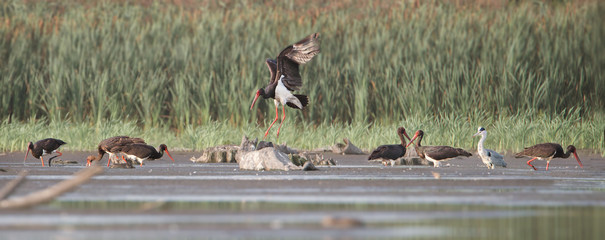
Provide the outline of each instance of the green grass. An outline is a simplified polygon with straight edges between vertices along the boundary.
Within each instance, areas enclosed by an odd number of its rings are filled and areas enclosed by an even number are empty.
[[[301,92],[310,96],[310,105],[303,111],[288,109],[288,123],[280,140],[302,148],[329,145],[346,134],[363,148],[396,141],[391,129],[399,125],[427,131],[427,143],[440,143],[470,147],[474,144],[467,137],[479,125],[486,125],[495,139],[486,142],[501,149],[515,149],[540,141],[578,142],[580,148],[604,149],[601,138],[605,105],[605,40],[605,5],[599,1],[515,1],[501,5],[480,1],[463,4],[458,1],[381,1],[325,2],[316,0],[273,3],[254,3],[246,1],[196,2],[188,5],[141,1],[30,1],[9,0],[0,3],[0,89],[0,119],[5,119],[1,132],[6,145],[1,150],[18,150],[27,141],[60,133],[74,150],[92,149],[103,137],[128,134],[147,137],[152,144],[167,139],[175,146],[197,149],[213,145],[238,142],[242,134],[259,136],[274,116],[272,101],[260,101],[251,112],[249,108],[255,90],[267,83],[269,76],[263,59],[276,56],[282,48],[313,32],[321,32],[322,52],[301,69],[305,87]]]
[[[471,149],[475,149],[479,138],[472,138],[478,127],[483,125],[488,131],[488,138],[485,144],[489,148],[510,153],[518,151],[525,147],[544,142],[553,142],[565,145],[573,144],[580,149],[588,149],[605,155],[605,114],[593,116],[594,121],[583,121],[579,116],[579,111],[558,114],[554,117],[545,115],[521,114],[514,116],[490,119],[482,117],[470,119],[452,114],[435,118],[429,115],[410,117],[395,124],[327,124],[315,125],[308,123],[296,123],[291,120],[286,120],[279,139],[275,138],[277,124],[272,130],[266,140],[281,143],[285,143],[294,148],[310,150],[330,146],[348,137],[357,146],[368,151],[382,144],[398,144],[399,140],[396,134],[396,127],[404,126],[411,138],[416,130],[421,129],[425,132],[424,145],[447,145]],[[27,142],[53,136],[69,143],[62,149],[76,151],[93,151],[102,139],[118,135],[127,135],[144,138],[147,142],[155,146],[165,142],[171,150],[200,150],[213,146],[228,144],[239,144],[242,136],[262,139],[266,127],[253,124],[244,124],[235,128],[226,122],[213,122],[196,127],[190,126],[179,132],[173,131],[167,128],[156,128],[152,130],[145,130],[134,122],[106,122],[94,125],[61,121],[32,121],[24,123],[9,123],[5,120],[0,126],[0,152],[24,150]]]

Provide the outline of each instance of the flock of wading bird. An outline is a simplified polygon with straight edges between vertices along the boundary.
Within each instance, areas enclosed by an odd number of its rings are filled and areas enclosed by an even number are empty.
[[[123,161],[130,165],[134,162],[138,162],[142,167],[144,160],[154,160],[163,157],[164,151],[174,163],[174,160],[171,156],[165,144],[161,144],[157,150],[153,146],[147,145],[143,139],[139,138],[134,138],[127,136],[116,136],[102,140],[97,147],[98,156],[91,155],[87,157],[87,166],[91,165],[96,161],[101,160],[105,154],[108,154],[108,161],[107,166],[109,167],[112,159],[119,161],[118,155],[121,155]],[[35,158],[39,158],[44,166],[44,161],[43,156],[54,153],[58,153],[59,154],[48,159],[48,166],[51,167],[51,161],[55,158],[63,154],[57,149],[61,146],[67,143],[59,139],[51,138],[46,138],[35,143],[29,142],[24,161],[25,162],[30,150]]]
[[[270,72],[270,80],[268,85],[263,88],[258,89],[251,106],[251,111],[259,97],[274,99],[276,115],[274,120],[266,131],[263,139],[266,138],[271,128],[279,118],[279,105],[282,105],[282,118],[277,133],[277,139],[285,117],[285,106],[301,110],[310,103],[307,96],[293,93],[302,87],[302,78],[299,71],[299,66],[308,62],[320,52],[319,33],[314,33],[283,49],[275,59],[266,59],[266,64]],[[404,128],[400,127],[397,131],[401,141],[401,145],[381,145],[370,154],[368,160],[377,159],[389,159],[394,160],[405,155],[407,147],[412,143],[420,158],[430,161],[435,167],[439,167],[443,161],[460,156],[471,156],[472,154],[462,149],[448,146],[422,146],[421,143],[425,132],[419,129],[411,140]],[[124,136],[116,136],[104,140],[99,143],[97,156],[92,155],[87,158],[87,167],[95,161],[101,160],[105,153],[109,155],[108,168],[112,158],[118,161],[119,154],[125,162],[138,162],[142,165],[144,160],[154,160],[162,157],[165,151],[174,163],[174,159],[170,155],[165,144],[161,144],[157,150],[152,146],[146,144],[143,139]],[[547,161],[546,171],[550,162],[553,158],[568,158],[572,152],[579,165],[583,167],[576,153],[576,149],[572,144],[567,147],[566,153],[560,145],[555,143],[543,143],[526,148],[521,152],[517,153],[514,157],[533,157],[526,163],[535,170],[538,170],[530,163],[536,159]],[[62,155],[57,149],[66,142],[58,139],[48,138],[35,143],[29,142],[24,162],[30,150],[35,158],[40,158],[44,167],[43,155],[56,152],[59,154],[47,160],[50,167],[52,159]],[[482,147],[488,133],[483,127],[479,127],[478,131],[474,136],[482,135],[478,145],[478,153],[484,164],[492,170],[495,166],[507,167],[502,155],[492,150]],[[411,142],[406,145],[404,135]],[[418,143],[413,142],[418,137]]]

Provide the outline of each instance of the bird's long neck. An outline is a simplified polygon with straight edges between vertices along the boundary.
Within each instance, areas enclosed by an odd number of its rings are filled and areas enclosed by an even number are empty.
[[[421,147],[421,142],[423,138],[423,135],[420,135],[418,139],[417,146],[420,147]]]
[[[94,161],[101,160],[103,157],[105,153],[106,152],[99,147],[98,150],[98,154],[95,158]]]
[[[483,151],[484,147],[484,142],[486,138],[487,133],[482,133],[481,135],[481,139],[479,140],[478,147],[478,151]]]
[[[405,139],[402,133],[400,131],[398,134],[401,141],[401,144],[405,149],[406,143]]]
[[[38,157],[42,156],[43,152],[43,148],[40,146],[33,146],[35,147],[31,148],[32,155],[36,158],[40,158]]]
[[[568,158],[571,154],[572,152],[568,150],[560,157],[563,158]]]
[[[158,159],[162,157],[164,152],[162,149],[163,148],[158,148],[158,150],[154,151],[150,156],[151,159]]]
[[[264,88],[263,98],[274,98],[275,96],[275,88],[277,87],[278,83],[278,81],[275,81],[275,82],[269,85]]]
[[[423,149],[421,145],[421,140],[422,142],[423,135],[420,135],[418,139],[418,140],[417,144],[412,144],[415,146],[413,146],[415,150],[419,157],[424,158],[424,153]]]

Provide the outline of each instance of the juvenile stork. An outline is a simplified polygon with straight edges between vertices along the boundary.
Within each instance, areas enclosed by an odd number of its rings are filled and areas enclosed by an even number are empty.
[[[102,159],[105,153],[109,154],[107,165],[109,167],[112,158],[118,160],[117,154],[120,153],[122,147],[126,146],[126,145],[138,143],[145,144],[144,140],[140,138],[134,138],[127,136],[115,136],[102,140],[98,145],[97,150],[98,154],[97,156],[91,155],[87,157],[87,166],[91,166],[92,162],[97,161]]]
[[[479,141],[477,151],[482,161],[487,167],[489,169],[493,169],[497,166],[506,167],[507,165],[503,159],[502,155],[493,150],[484,148],[484,142],[487,136],[487,132],[484,127],[479,127],[477,133],[474,134],[473,137],[477,136],[481,136],[481,139]]]
[[[314,56],[318,54],[320,50],[319,33],[314,33],[301,40],[294,44],[287,47],[281,51],[275,60],[267,58],[266,62],[271,74],[270,82],[266,87],[258,89],[250,108],[251,110],[260,95],[265,99],[270,98],[274,99],[276,115],[274,120],[266,131],[263,140],[268,135],[269,131],[279,117],[278,112],[278,106],[282,104],[282,118],[277,133],[278,138],[282,124],[286,117],[285,112],[285,105],[297,109],[303,109],[308,103],[308,97],[305,95],[292,94],[293,91],[298,90],[302,87],[302,79],[299,70],[299,65],[309,62]]]
[[[520,158],[525,156],[533,158],[526,162],[530,166],[535,170],[538,170],[530,163],[536,159],[541,160],[546,160],[547,162],[546,170],[548,170],[550,161],[554,158],[568,158],[572,152],[580,167],[583,168],[583,166],[579,158],[576,153],[576,149],[574,145],[569,145],[566,152],[564,152],[562,147],[560,144],[552,143],[542,143],[526,148],[520,152],[515,155],[516,158]]]
[[[468,157],[473,155],[465,150],[459,148],[455,148],[448,146],[422,146],[421,143],[424,133],[422,130],[418,130],[410,141],[409,145],[413,143],[416,138],[419,138],[418,143],[414,145],[416,151],[420,158],[425,159],[433,163],[435,168],[441,166],[441,161],[446,161],[452,158],[460,156],[464,156]]]

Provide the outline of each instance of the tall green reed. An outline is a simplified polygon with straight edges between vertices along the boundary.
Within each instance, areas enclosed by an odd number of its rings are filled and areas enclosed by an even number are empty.
[[[552,115],[577,108],[581,117],[590,117],[605,108],[603,72],[605,62],[603,54],[605,32],[597,20],[605,17],[603,4],[598,2],[536,4],[532,2],[511,3],[497,8],[460,6],[441,1],[430,1],[419,5],[399,1],[374,3],[361,1],[339,5],[312,1],[312,6],[292,1],[267,5],[237,1],[214,5],[182,6],[156,2],[148,6],[135,3],[102,2],[98,4],[6,1],[0,4],[0,85],[5,91],[0,98],[0,118],[26,122],[30,118],[101,124],[108,121],[135,122],[146,130],[164,126],[182,133],[191,126],[201,126],[218,121],[237,126],[251,123],[265,125],[273,118],[273,103],[263,100],[250,112],[249,105],[255,90],[268,83],[268,73],[263,59],[275,57],[282,48],[312,32],[322,33],[322,53],[301,68],[304,84],[303,93],[310,96],[311,104],[302,112],[289,110],[288,122],[310,123],[314,126],[324,124],[391,125],[414,116],[432,115],[427,121],[445,120],[458,121],[480,113],[496,119],[520,114],[530,118],[536,114]]]

